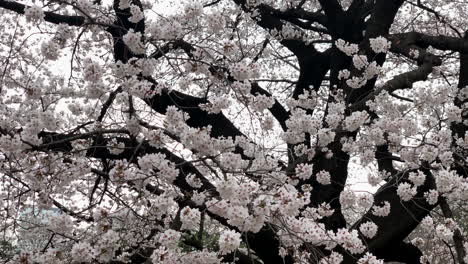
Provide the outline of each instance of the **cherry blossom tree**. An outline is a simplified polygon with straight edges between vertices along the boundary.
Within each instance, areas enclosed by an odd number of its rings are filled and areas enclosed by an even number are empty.
[[[40,247],[4,254],[6,263],[288,263],[381,263],[393,261],[408,263],[468,263],[467,227],[458,213],[467,211],[468,189],[468,41],[466,17],[468,5],[465,1],[406,0],[222,0],[172,1],[121,0],[50,0],[20,1],[0,0],[0,133],[1,219],[2,241],[13,246],[26,236],[41,240]],[[56,212],[44,221],[32,220],[50,210]]]

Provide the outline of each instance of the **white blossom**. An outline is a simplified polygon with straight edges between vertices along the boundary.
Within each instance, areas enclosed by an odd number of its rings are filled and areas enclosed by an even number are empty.
[[[336,252],[332,252],[330,255],[330,256],[325,257],[321,259],[319,264],[338,264],[342,263],[343,259],[343,256],[340,254]]]
[[[323,185],[326,185],[331,184],[331,179],[329,172],[322,170],[323,171],[319,171],[316,175],[317,182],[318,182]]]
[[[84,242],[81,242],[74,244],[72,248],[71,253],[73,260],[77,262],[91,262],[94,256],[95,252],[91,245],[88,243]]]
[[[186,181],[191,187],[196,188],[200,188],[202,185],[202,183],[200,179],[194,174],[188,174],[185,179],[186,179]]]
[[[347,42],[341,39],[338,39],[335,43],[335,44],[337,48],[348,56],[351,56],[355,54],[359,51],[358,45],[356,44],[350,44]]]
[[[312,174],[313,169],[313,165],[311,164],[299,164],[296,168],[296,177],[300,178],[298,179],[306,180],[310,178]]]
[[[144,54],[145,52],[145,46],[143,42],[142,41],[142,36],[140,32],[135,32],[131,29],[122,37],[123,41],[125,44],[133,53],[138,54]]]
[[[409,175],[408,179],[413,183],[415,187],[422,185],[424,182],[426,178],[426,176],[422,171],[418,171],[416,172],[410,172]]]
[[[440,224],[435,227],[436,235],[445,241],[451,241],[453,237],[453,231],[452,231],[444,225],[442,224]]]
[[[341,79],[345,79],[345,80],[349,78],[350,77],[350,73],[349,70],[343,69],[345,70],[340,70],[338,75],[338,79],[343,80]]]
[[[39,6],[37,5],[33,5],[29,7],[27,7],[24,9],[24,13],[26,17],[27,21],[29,21],[37,23],[43,21],[45,16],[43,9]]]
[[[50,40],[42,43],[41,48],[41,52],[44,57],[49,60],[53,60],[53,61],[58,59],[60,55],[60,48],[58,44],[52,40]]]
[[[354,112],[349,116],[345,118],[345,125],[348,131],[352,131],[351,132],[356,130],[359,128],[365,123],[369,116],[366,112],[362,111],[358,111],[360,112]]]
[[[385,38],[380,36],[381,37],[373,38],[369,39],[370,45],[372,49],[375,53],[385,53],[389,50],[391,46],[391,42],[389,41]]]
[[[372,222],[369,221],[369,222],[362,223],[359,227],[359,229],[364,236],[368,238],[374,238],[377,233],[378,228],[376,224]]]
[[[358,70],[362,70],[363,69],[369,65],[367,58],[365,55],[354,55],[352,58],[352,60],[354,67],[358,69]]]
[[[241,81],[247,80],[249,79],[256,78],[259,74],[256,64],[252,64],[247,61],[241,61],[230,66],[229,69],[231,74],[236,80]]]
[[[178,247],[178,244],[181,237],[181,233],[172,229],[166,229],[159,237],[159,243],[169,249],[174,249]]]
[[[389,202],[385,201],[384,201],[382,206],[374,205],[372,208],[372,212],[374,215],[383,217],[387,216],[390,212],[391,207]]]
[[[182,224],[181,229],[189,229],[193,230],[198,229],[198,228],[200,224],[200,220],[201,214],[199,210],[195,208],[193,209],[188,207],[184,207],[181,211],[180,213],[180,217]]]
[[[414,59],[418,59],[419,57],[419,51],[416,49],[411,49],[409,53],[410,56]]]
[[[401,183],[398,185],[397,192],[398,196],[404,201],[408,201],[412,199],[415,196],[417,192],[416,187],[412,187],[412,185],[408,183],[404,182],[405,183]]]
[[[429,191],[424,193],[424,196],[429,204],[434,205],[437,203],[439,194],[436,190],[429,190]]]
[[[384,264],[384,260],[380,260],[375,257],[375,256],[370,253],[366,253],[364,256],[357,261],[357,264]]]
[[[365,78],[354,76],[352,78],[347,80],[346,83],[348,86],[354,89],[358,89],[362,87],[367,84],[367,79]]]
[[[84,80],[85,80],[91,83],[95,83],[99,81],[101,78],[103,74],[103,70],[101,66],[97,62],[90,59],[86,59],[84,64],[83,75]]]
[[[343,229],[340,229],[336,232],[335,239],[341,246],[352,254],[356,254],[363,253],[365,249],[365,247],[362,242],[359,238],[358,236],[358,232],[355,230],[350,231],[346,229],[342,228]]]
[[[432,217],[428,216],[425,216],[420,223],[421,226],[424,230],[429,231],[433,231],[434,227],[434,222]]]
[[[144,14],[142,10],[138,6],[131,4],[130,7],[130,12],[132,15],[128,20],[133,23],[137,23],[144,19]]]
[[[111,139],[109,143],[108,141],[109,151],[110,153],[114,155],[118,155],[122,153],[125,149],[125,145],[123,142],[119,142],[114,138],[115,139]]]
[[[235,251],[240,245],[241,239],[241,235],[235,231],[231,230],[227,230],[222,232],[218,240],[219,248],[220,246],[220,253],[222,254],[226,254]]]
[[[349,189],[344,189],[340,194],[339,199],[342,206],[343,207],[345,208],[354,206],[354,205],[356,201],[356,197],[355,192]]]

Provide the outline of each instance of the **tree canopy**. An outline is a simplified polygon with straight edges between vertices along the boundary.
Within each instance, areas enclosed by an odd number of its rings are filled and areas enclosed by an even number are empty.
[[[466,217],[468,194],[468,37],[466,1],[406,0],[198,0],[194,1],[104,0],[45,0],[21,1],[0,0],[0,168],[1,226],[4,249],[0,255],[7,263],[181,263],[206,264],[381,263],[393,261],[405,263],[468,263]],[[26,237],[34,239],[36,247],[20,247]]]

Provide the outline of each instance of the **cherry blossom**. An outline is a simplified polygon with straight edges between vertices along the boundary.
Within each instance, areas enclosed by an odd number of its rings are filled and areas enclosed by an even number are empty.
[[[0,109],[0,139],[1,263],[189,263],[193,264],[328,263],[446,263],[467,263],[466,218],[468,195],[468,102],[466,15],[468,6],[464,1],[361,1],[357,0],[279,1],[268,0],[180,1],[115,0],[33,1],[0,0]]]

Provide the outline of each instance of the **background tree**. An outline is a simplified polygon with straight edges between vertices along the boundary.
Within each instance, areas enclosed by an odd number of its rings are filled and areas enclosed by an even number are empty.
[[[440,262],[467,263],[466,226],[458,224],[452,207],[465,205],[468,198],[467,155],[468,41],[465,37],[467,4],[463,1],[405,0],[274,0],[158,1],[121,0],[117,1],[59,0],[23,2],[0,0],[1,117],[0,122],[2,229],[5,239],[15,242],[25,219],[20,217],[26,208],[34,214],[52,207],[61,211],[47,222],[29,230],[46,239],[44,248],[17,253],[9,263],[382,263],[388,261],[425,264],[432,258],[423,254],[421,241],[405,239],[419,226],[427,233],[433,233],[450,254]],[[365,191],[352,186],[354,175],[370,184]]]

